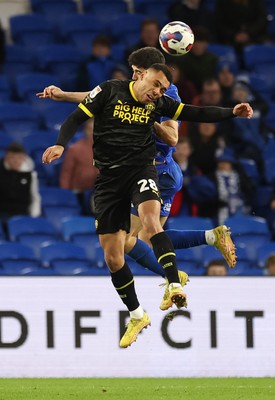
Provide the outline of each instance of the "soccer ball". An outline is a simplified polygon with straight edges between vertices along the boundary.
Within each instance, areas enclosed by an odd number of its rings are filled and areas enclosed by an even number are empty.
[[[189,52],[193,46],[194,40],[194,35],[190,27],[186,24],[180,21],[173,21],[165,25],[161,30],[159,36],[159,41],[162,49],[167,53],[174,56],[181,56]]]

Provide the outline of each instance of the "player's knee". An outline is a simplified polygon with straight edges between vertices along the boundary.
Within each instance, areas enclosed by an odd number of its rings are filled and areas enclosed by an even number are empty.
[[[105,261],[107,265],[111,272],[115,272],[124,265],[124,255],[118,253],[114,251],[110,251],[110,252],[105,253]]]

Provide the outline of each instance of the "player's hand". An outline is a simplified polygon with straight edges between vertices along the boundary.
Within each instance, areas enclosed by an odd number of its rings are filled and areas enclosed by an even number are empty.
[[[240,103],[235,106],[233,110],[233,114],[239,117],[252,118],[253,114],[253,110],[251,106],[247,103]]]
[[[48,147],[45,151],[42,156],[42,162],[46,164],[48,164],[55,160],[60,158],[62,156],[64,149],[64,147],[60,145],[53,145],[55,146]]]
[[[52,85],[51,85],[47,87],[43,90],[43,91],[36,94],[37,97],[42,98],[47,98],[58,101],[62,101],[65,99],[65,95],[64,91],[60,88],[56,86]]]

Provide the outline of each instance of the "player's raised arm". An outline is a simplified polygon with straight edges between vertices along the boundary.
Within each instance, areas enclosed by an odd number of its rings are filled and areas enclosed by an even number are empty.
[[[51,99],[57,101],[61,101],[74,102],[79,103],[83,101],[85,97],[89,94],[89,91],[85,92],[67,92],[56,86],[52,85],[51,85],[47,87],[43,90],[43,92],[36,93],[36,96],[42,99]]]
[[[42,162],[48,164],[62,156],[64,149],[66,145],[76,132],[79,126],[88,119],[91,118],[85,113],[78,107],[78,108],[71,113],[61,126],[57,140],[55,145],[47,148],[42,156]]]
[[[176,117],[178,120],[182,120],[198,122],[217,122],[232,118],[237,116],[247,118],[252,118],[253,114],[253,110],[251,106],[247,103],[241,103],[232,108],[226,108],[213,106],[201,107],[190,105],[180,105],[181,109],[176,113]]]

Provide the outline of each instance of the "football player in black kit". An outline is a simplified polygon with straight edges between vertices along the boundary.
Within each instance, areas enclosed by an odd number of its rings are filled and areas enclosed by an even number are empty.
[[[84,100],[62,125],[56,144],[46,149],[42,157],[43,163],[49,163],[61,157],[66,145],[75,133],[78,127],[89,118],[95,117],[94,136],[94,161],[100,171],[95,193],[96,227],[115,289],[130,312],[130,320],[125,333],[120,342],[120,347],[128,347],[136,340],[139,332],[150,324],[150,319],[139,304],[135,290],[133,276],[124,258],[124,244],[130,225],[130,216],[131,200],[137,209],[144,229],[150,238],[155,255],[165,272],[168,280],[171,301],[179,308],[185,305],[186,297],[180,284],[173,245],[161,226],[159,217],[161,200],[159,194],[157,173],[154,165],[155,141],[152,135],[153,128],[160,116],[166,115],[172,119],[206,122],[216,122],[237,116],[251,118],[254,112],[248,103],[241,103],[232,108],[208,107],[199,107],[183,104],[163,95],[173,80],[168,67],[163,64],[153,64],[138,81],[123,81],[113,80],[102,83],[90,92]]]

